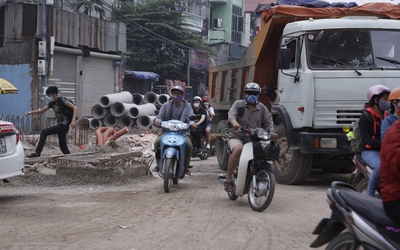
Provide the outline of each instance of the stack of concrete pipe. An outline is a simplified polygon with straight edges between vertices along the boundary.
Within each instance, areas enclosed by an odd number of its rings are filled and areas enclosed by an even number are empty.
[[[149,92],[143,95],[137,93],[131,94],[130,92],[124,91],[125,92],[105,95],[100,98],[100,103],[93,106],[91,111],[93,118],[87,118],[89,121],[89,127],[92,129],[96,129],[103,126],[110,127],[114,127],[118,125],[125,127],[132,127],[136,125],[141,128],[145,129],[149,129],[152,125],[155,118],[155,112],[163,103],[167,102],[171,97],[167,94],[157,94],[153,92]]]

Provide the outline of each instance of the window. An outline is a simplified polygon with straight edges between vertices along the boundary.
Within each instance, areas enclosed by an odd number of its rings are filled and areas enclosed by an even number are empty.
[[[241,43],[242,34],[244,30],[244,19],[242,15],[242,8],[238,6],[234,5],[232,5],[232,26],[231,41],[234,43]]]
[[[400,32],[391,30],[320,30],[307,33],[306,39],[308,62],[309,67],[315,69],[321,68],[340,69],[368,69],[378,67],[384,69],[396,69],[400,68]]]

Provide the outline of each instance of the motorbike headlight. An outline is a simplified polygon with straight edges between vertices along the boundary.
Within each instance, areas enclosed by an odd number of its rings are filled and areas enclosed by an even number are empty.
[[[168,123],[168,129],[171,131],[179,131],[181,124],[173,123]]]
[[[257,135],[258,138],[264,140],[268,140],[269,138],[269,133],[265,131],[259,131]]]

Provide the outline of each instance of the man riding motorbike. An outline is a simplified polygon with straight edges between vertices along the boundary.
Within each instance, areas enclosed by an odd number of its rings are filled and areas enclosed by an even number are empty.
[[[154,122],[156,126],[160,126],[162,121],[175,120],[179,120],[186,123],[190,124],[194,128],[198,127],[194,123],[194,122],[189,120],[189,116],[193,115],[193,111],[189,103],[183,100],[183,96],[184,92],[183,88],[179,86],[176,86],[171,89],[171,100],[163,104],[160,109],[159,113],[156,117]],[[193,147],[191,141],[189,137],[189,131],[181,131],[185,136],[186,141],[185,160],[184,167],[185,165],[185,174],[191,175],[189,168],[190,164],[190,160],[192,153]],[[154,149],[156,154],[160,147],[160,142],[162,135],[160,135],[154,143]],[[159,172],[159,159],[157,159],[157,165],[154,167],[153,172]]]
[[[200,119],[195,123],[196,128],[192,130],[191,131],[191,135],[193,139],[194,154],[196,155],[200,153],[201,145],[201,136],[205,133],[207,120],[206,122],[207,113],[206,111],[202,106],[202,100],[199,96],[195,96],[193,99],[193,113],[196,115],[201,115]]]
[[[245,142],[249,140],[248,135],[239,131],[241,127],[250,128],[262,128],[270,132],[270,140],[276,140],[278,135],[274,133],[274,128],[272,116],[271,114],[265,105],[259,102],[259,96],[261,92],[260,86],[257,83],[251,82],[246,84],[244,91],[245,95],[245,99],[235,101],[228,113],[228,123],[234,127],[229,130],[230,139],[228,145],[232,152],[232,153],[228,161],[228,166],[224,188],[226,192],[233,192],[234,186],[232,180],[232,174],[235,168],[239,163],[240,156]],[[245,111],[243,117],[238,117],[238,111],[240,107],[244,107]]]

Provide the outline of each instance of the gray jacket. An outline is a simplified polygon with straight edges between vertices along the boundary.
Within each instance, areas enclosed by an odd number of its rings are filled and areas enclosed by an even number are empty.
[[[164,103],[161,107],[158,115],[156,116],[155,121],[159,121],[159,122],[171,120],[172,116],[173,104],[173,100],[169,100],[168,102]],[[179,119],[181,121],[187,123],[191,125],[195,123],[194,122],[189,120],[189,116],[193,115],[193,110],[189,102],[184,101],[183,100],[181,105],[184,105],[184,107]],[[187,135],[191,132],[189,131],[185,131],[181,133]]]
[[[228,113],[228,122],[230,123],[231,120],[235,120],[244,128],[262,128],[269,132],[274,132],[274,126],[272,116],[271,114],[265,105],[261,103],[259,103],[256,105],[254,110],[250,110],[245,100],[239,100],[235,101]],[[241,132],[236,132],[232,127],[229,132],[231,138],[241,139],[244,143],[248,139],[248,135]],[[243,118],[238,116],[238,109],[241,107],[245,107],[245,112]]]

